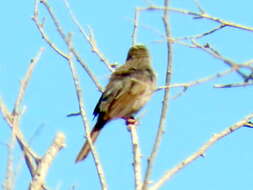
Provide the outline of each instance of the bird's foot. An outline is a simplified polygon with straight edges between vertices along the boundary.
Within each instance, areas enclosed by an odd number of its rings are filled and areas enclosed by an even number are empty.
[[[123,118],[125,121],[126,125],[137,125],[138,123],[138,122],[132,115],[131,117]]]

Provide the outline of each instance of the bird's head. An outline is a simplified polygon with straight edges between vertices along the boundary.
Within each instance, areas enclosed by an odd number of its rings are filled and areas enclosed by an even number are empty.
[[[149,53],[147,48],[143,45],[135,45],[129,49],[126,61],[130,60],[131,59],[136,59],[140,58],[149,57]]]

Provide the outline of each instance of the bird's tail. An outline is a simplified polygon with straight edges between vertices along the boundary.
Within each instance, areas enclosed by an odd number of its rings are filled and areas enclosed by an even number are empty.
[[[101,130],[106,123],[108,121],[102,120],[98,118],[98,120],[96,124],[92,130],[90,134],[91,139],[93,144],[94,144]],[[75,161],[76,163],[85,159],[88,155],[91,149],[90,145],[89,144],[88,140],[87,139],[80,151]]]

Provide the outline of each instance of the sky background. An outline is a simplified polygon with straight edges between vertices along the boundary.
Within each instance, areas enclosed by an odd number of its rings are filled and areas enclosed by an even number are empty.
[[[95,167],[91,156],[79,164],[73,163],[84,141],[84,133],[81,118],[77,117],[67,118],[67,114],[78,111],[78,105],[72,78],[67,62],[53,51],[42,39],[32,20],[34,1],[3,1],[0,10],[1,25],[0,36],[1,45],[0,80],[0,96],[11,111],[15,101],[21,80],[25,73],[30,61],[36,54],[40,47],[44,47],[45,51],[35,69],[24,99],[23,105],[27,109],[21,120],[21,129],[34,150],[38,154],[43,155],[51,143],[53,138],[58,131],[62,131],[66,136],[66,147],[58,154],[49,170],[46,181],[47,186],[51,189],[58,189],[69,190],[73,185],[78,189],[100,189]],[[171,99],[166,125],[166,129],[159,153],[153,170],[152,180],[156,181],[168,170],[193,153],[214,134],[223,130],[253,111],[252,87],[223,89],[212,88],[214,84],[226,84],[243,81],[235,74],[230,74],[221,79],[202,84],[188,89],[186,93],[175,99]],[[160,189],[164,190],[171,189],[175,190],[190,189],[201,190],[226,189],[235,190],[239,189],[251,190],[253,185],[252,177],[253,165],[252,161],[253,155],[253,130],[248,128],[243,128],[221,140],[209,149],[204,158],[198,159],[177,174]],[[92,27],[99,48],[111,63],[124,63],[128,49],[131,45],[131,39],[134,11],[136,7],[144,7],[152,3],[156,5],[162,5],[164,1],[128,1],[124,0],[92,1],[82,1],[72,0],[69,4],[84,28]],[[96,145],[104,170],[109,189],[116,190],[120,189],[129,190],[134,188],[130,137],[122,120],[115,120],[106,126],[99,137]],[[174,44],[172,84],[192,81],[228,69],[225,64],[202,51]],[[141,13],[137,42],[146,45],[150,50],[153,62],[153,66],[157,73],[159,86],[164,85],[166,64],[166,45],[164,40],[161,36],[164,32],[160,13],[155,11]],[[223,55],[239,63],[252,59],[253,41],[253,33],[232,28],[226,28],[198,41],[202,43],[209,43]],[[74,45],[87,64],[96,75],[101,84],[105,86],[110,75],[108,70],[90,50],[89,45],[72,22],[62,0],[48,1],[61,23],[65,32],[69,32],[73,34]],[[141,118],[138,130],[144,168],[152,147],[158,126],[163,94],[163,90],[155,93],[151,100],[138,116]],[[244,0],[238,3],[227,0],[199,0],[202,7],[209,15],[253,27],[252,0]],[[216,23],[202,19],[192,19],[192,17],[171,12],[171,21],[172,33],[173,37],[182,37],[202,33],[215,27]],[[83,91],[85,107],[91,126],[96,122],[92,117],[93,110],[101,94],[81,67],[76,63]],[[15,157],[16,189],[27,189],[31,179],[18,146],[16,146]],[[0,117],[0,149],[2,161],[0,165],[0,180],[3,184],[6,169],[7,153],[6,145],[9,141],[11,132],[4,120]],[[55,29],[44,7],[40,6],[40,18],[45,18],[45,28],[51,40],[64,51],[68,50]],[[192,0],[171,0],[172,6],[193,11],[199,11]],[[181,89],[171,89],[171,97],[175,96]]]

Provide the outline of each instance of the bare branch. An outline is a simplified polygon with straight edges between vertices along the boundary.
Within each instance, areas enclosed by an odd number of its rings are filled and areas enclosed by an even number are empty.
[[[85,133],[86,133],[86,137],[89,143],[96,167],[97,171],[101,186],[103,190],[107,190],[107,184],[105,178],[104,172],[103,171],[102,164],[101,164],[97,153],[91,139],[90,134],[90,129],[89,124],[84,107],[84,103],[82,91],[80,85],[80,81],[75,67],[73,62],[71,58],[72,52],[71,53],[72,46],[72,42],[70,37],[68,40],[68,45],[70,52],[70,58],[68,61],[75,87],[80,111],[83,124]]]
[[[44,189],[44,183],[47,172],[52,162],[56,155],[65,145],[65,136],[63,133],[59,132],[58,132],[55,137],[52,144],[49,148],[46,154],[44,155],[39,163],[35,172],[32,180],[29,187],[29,190],[37,190]]]
[[[193,45],[198,48],[209,54],[218,59],[222,61],[227,65],[232,68],[236,68],[240,67],[239,66],[236,62],[224,57],[224,56],[221,55],[218,51],[213,48],[208,44],[204,45],[202,45],[193,40],[192,41]],[[247,77],[247,75],[246,75],[240,71],[241,70],[236,69],[236,72],[245,80]]]
[[[135,190],[141,190],[142,188],[142,177],[141,160],[141,153],[139,144],[138,135],[136,129],[136,125],[132,124],[130,124],[127,126],[129,131],[131,135],[132,144],[133,148],[132,147],[133,155],[133,164],[135,179]]]
[[[190,36],[186,36],[181,38],[176,38],[175,37],[174,42],[176,42],[184,40],[196,40],[212,34],[217,31],[222,29],[226,26],[224,25],[220,25],[210,30],[200,34]]]
[[[31,77],[33,71],[41,56],[44,51],[44,48],[40,48],[38,53],[37,54],[31,61],[31,63],[23,79],[24,80],[21,80],[20,88],[16,100],[13,111],[13,115],[17,114],[19,112],[18,110],[22,101],[24,97],[25,91],[28,85],[28,83]]]
[[[214,88],[227,88],[240,87],[244,87],[253,85],[253,84],[252,80],[251,82],[244,82],[240,83],[226,84],[218,84],[214,85]]]
[[[165,123],[168,110],[169,103],[170,89],[166,88],[164,93],[163,102],[161,110],[161,113],[159,126],[155,140],[150,157],[148,159],[147,168],[144,179],[143,190],[147,190],[149,182],[151,176],[154,163],[157,154],[159,149],[163,133],[164,133],[165,127]],[[172,76],[172,58],[173,54],[172,43],[168,40],[167,41],[167,65],[165,83],[166,86],[170,85]],[[170,1],[168,0],[164,0],[164,7],[165,7],[162,19],[164,24],[166,39],[172,39],[171,38],[171,30],[169,22],[169,16],[168,9]]]
[[[21,80],[20,87],[16,100],[12,113],[10,113],[5,105],[1,99],[0,100],[0,109],[4,119],[5,119],[9,126],[12,130],[12,137],[9,146],[9,152],[6,177],[5,186],[6,190],[7,189],[11,188],[10,183],[12,183],[12,187],[14,185],[13,174],[11,173],[12,168],[12,155],[12,151],[14,148],[15,143],[15,139],[17,139],[19,145],[24,154],[25,160],[28,167],[32,176],[33,176],[36,166],[34,160],[37,161],[38,157],[32,150],[29,146],[24,137],[21,131],[20,132],[19,123],[20,119],[23,112],[20,109],[23,99],[24,99],[25,91],[31,78],[32,74],[32,73],[42,54],[44,50],[44,48],[40,48],[38,52],[35,57],[31,60],[31,62],[23,79]]]
[[[12,115],[13,120],[12,121],[10,126],[14,132],[20,147],[24,154],[25,160],[32,176],[35,168],[34,158],[37,162],[38,157],[32,150],[29,146],[29,145],[26,141],[22,133],[19,128],[19,122],[21,115],[20,111],[19,110],[21,104],[24,97],[25,91],[31,78],[32,74],[32,73],[42,54],[44,50],[44,48],[40,48],[40,49],[37,54],[31,61],[31,63],[24,77],[21,81],[20,87],[13,110]]]
[[[139,18],[140,10],[141,9],[137,8],[135,10],[134,20],[133,31],[131,36],[132,38],[132,45],[136,44],[137,38],[138,27],[139,23]]]
[[[69,36],[65,35],[59,21],[57,19],[55,15],[50,7],[47,2],[47,1],[43,0],[41,1],[40,1],[44,6],[49,14],[55,25],[58,33],[59,33],[63,40],[66,44],[70,52],[71,52],[70,55],[65,55],[64,53],[64,57],[68,62],[70,66],[76,89],[79,104],[79,108],[82,116],[84,128],[87,133],[87,137],[89,140],[89,130],[87,126],[87,121],[86,114],[84,108],[82,96],[81,92],[80,83],[75,69],[73,64],[71,55],[74,55],[77,61],[81,64],[100,91],[102,91],[102,88],[97,81],[94,75],[89,69],[77,52],[74,48],[71,41],[70,40]],[[91,145],[91,149],[93,154],[98,173],[102,188],[106,190],[107,188],[102,168],[101,164],[99,162],[98,158],[95,154],[94,156],[95,149],[94,151],[94,146]],[[41,33],[44,39],[44,33]],[[51,40],[46,41],[48,44]],[[38,15],[38,11],[36,15],[34,16]],[[37,9],[35,9],[35,13]]]
[[[13,120],[11,112],[10,113],[7,107],[4,103],[2,99],[1,98],[0,96],[0,109],[3,119],[9,124],[7,125],[11,125],[12,124],[12,120]]]
[[[81,65],[87,73],[91,79],[94,83],[97,88],[100,92],[103,92],[103,88],[98,81],[92,71],[88,68],[87,63],[86,65],[84,61],[74,48],[71,48],[70,51],[72,52],[76,59]]]
[[[194,2],[200,13],[204,14],[206,12],[204,10],[201,6],[198,0],[194,0]]]
[[[89,27],[88,33],[86,32],[85,31],[78,20],[73,12],[70,7],[68,0],[64,0],[65,5],[68,10],[68,11],[73,22],[78,28],[81,34],[82,34],[89,44],[91,48],[91,51],[97,55],[100,60],[101,61],[102,61],[111,72],[114,71],[112,65],[106,58],[102,52],[98,49],[97,44],[95,39],[94,34],[90,28]]]
[[[172,84],[168,86],[161,86],[156,89],[156,91],[159,91],[166,88],[176,88],[181,87],[185,90],[184,91],[191,87],[207,82],[209,82],[209,81],[217,79],[229,74],[235,71],[238,68],[230,68],[232,69],[228,69],[222,72],[219,72],[215,74],[195,80],[188,82],[182,83]]]
[[[7,146],[8,154],[7,161],[6,165],[7,165],[6,170],[5,181],[4,179],[3,188],[5,190],[13,190],[15,185],[15,173],[13,163],[13,151],[15,147],[15,135],[13,130],[11,136],[11,137],[9,142]]]
[[[224,130],[218,133],[213,135],[209,140],[200,147],[198,151],[191,155],[183,161],[177,165],[173,168],[169,170],[149,189],[152,190],[156,190],[158,189],[167,181],[178,172],[184,168],[195,160],[203,156],[208,149],[217,142],[223,138],[229,135],[239,129],[245,126],[247,127],[251,125],[249,125],[249,120],[253,118],[253,113],[252,113],[241,120]]]
[[[63,31],[62,26],[61,28],[60,23],[57,19],[55,15],[50,7],[47,2],[48,1],[43,0],[39,1],[40,0],[35,0],[35,4],[33,20],[35,23],[42,37],[45,41],[54,51],[65,59],[67,60],[69,59],[68,55],[67,55],[60,50],[49,38],[44,30],[43,26],[44,25],[40,24],[38,16],[38,7],[40,1],[44,6],[48,12],[56,27],[57,31],[60,35],[65,43],[67,44],[67,37]],[[94,83],[98,89],[99,91],[103,91],[103,89],[101,86],[93,73],[85,63],[77,51],[73,47],[71,50],[73,53],[76,59],[81,65]]]
[[[38,5],[39,7],[40,0],[35,0],[34,10],[34,14],[32,18],[32,19],[34,22],[42,37],[46,42],[54,51],[65,59],[68,59],[67,55],[54,44],[49,38],[44,30],[44,28],[43,24],[40,23],[38,15],[39,14],[38,9]]]
[[[217,17],[212,16],[208,14],[203,11],[199,13],[187,10],[177,8],[169,7],[165,7],[155,6],[154,5],[147,7],[141,9],[143,10],[151,11],[155,10],[162,11],[166,10],[174,12],[191,16],[196,19],[206,19],[217,23],[221,25],[228,26],[230,27],[239,29],[247,31],[253,32],[253,28],[244,25],[238,24],[234,22],[224,20]]]

